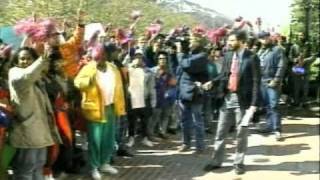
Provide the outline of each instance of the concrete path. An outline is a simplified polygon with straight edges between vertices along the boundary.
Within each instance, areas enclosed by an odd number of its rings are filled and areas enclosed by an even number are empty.
[[[207,137],[207,144],[210,145],[208,151],[203,155],[197,155],[192,152],[179,153],[177,149],[181,143],[178,136],[171,136],[169,141],[161,142],[151,149],[145,149],[139,144],[135,150],[135,156],[132,158],[116,158],[114,166],[118,168],[120,172],[117,176],[112,176],[105,175],[102,179],[111,180],[231,180],[235,179],[252,180],[278,180],[282,179],[289,180],[319,180],[319,165],[320,159],[319,144],[319,104],[307,110],[298,108],[294,109],[283,108],[282,112],[286,117],[283,121],[283,133],[284,141],[279,142],[275,140],[274,135],[265,136],[257,133],[252,129],[250,130],[249,145],[245,162],[247,171],[244,175],[236,175],[232,169],[233,155],[235,143],[232,133],[227,142],[227,146],[225,160],[222,168],[216,171],[210,172],[204,172],[202,169],[209,160],[212,150],[212,134]],[[69,175],[59,178],[62,180],[79,180],[90,179],[89,175]]]

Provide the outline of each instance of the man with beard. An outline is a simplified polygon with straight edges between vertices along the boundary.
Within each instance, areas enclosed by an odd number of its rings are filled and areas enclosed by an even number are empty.
[[[209,89],[218,82],[219,82],[217,86],[219,96],[223,97],[224,101],[220,111],[216,137],[214,147],[214,152],[210,163],[205,166],[204,171],[210,171],[221,167],[223,161],[225,145],[225,139],[227,136],[230,126],[232,123],[231,119],[234,115],[236,122],[236,140],[237,138],[236,155],[234,161],[235,174],[243,174],[245,171],[244,158],[247,147],[248,120],[252,118],[253,113],[256,111],[260,77],[259,64],[258,58],[249,50],[245,49],[245,45],[247,38],[246,32],[242,31],[235,31],[230,33],[228,40],[228,44],[231,50],[225,54],[221,72],[219,76],[203,85],[204,89]]]
[[[267,128],[261,130],[261,132],[268,133],[274,132],[277,141],[281,140],[281,117],[278,108],[278,104],[280,93],[280,89],[283,76],[284,75],[286,66],[284,53],[283,49],[278,46],[274,45],[270,37],[270,33],[266,32],[261,32],[259,35],[260,42],[262,43],[262,47],[258,54],[260,59],[261,77],[261,89],[263,105],[267,112],[266,116]]]

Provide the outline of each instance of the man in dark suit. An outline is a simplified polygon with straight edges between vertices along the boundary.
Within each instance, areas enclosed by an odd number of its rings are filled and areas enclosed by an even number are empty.
[[[220,109],[220,113],[216,137],[214,147],[214,152],[210,163],[205,166],[204,171],[210,171],[221,167],[223,161],[225,145],[225,139],[228,133],[229,128],[232,123],[232,118],[234,115],[236,122],[236,128],[237,130],[236,135],[237,141],[236,154],[234,162],[234,166],[236,174],[242,174],[245,172],[244,165],[244,158],[247,147],[248,120],[251,119],[253,114],[256,110],[258,99],[258,95],[260,78],[259,59],[249,50],[245,49],[245,45],[247,38],[246,32],[242,31],[235,31],[230,33],[228,40],[228,44],[231,50],[230,52],[226,53],[223,63],[221,74],[215,79],[204,84],[203,88],[208,89],[214,86],[218,89],[220,96],[224,98],[224,103]]]

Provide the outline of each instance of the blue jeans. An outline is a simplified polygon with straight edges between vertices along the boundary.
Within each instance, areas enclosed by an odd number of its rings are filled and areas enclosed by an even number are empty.
[[[168,128],[172,130],[175,130],[180,128],[179,119],[180,121],[180,111],[178,107],[178,103],[176,101],[174,104],[170,105],[172,109],[171,108],[172,113],[170,114],[169,121],[169,126]]]
[[[155,108],[153,112],[152,119],[149,123],[150,135],[154,135],[156,133],[166,134],[167,132],[168,125],[170,117],[170,116],[172,113],[172,106],[166,106],[168,107]]]
[[[204,129],[204,124],[202,116],[202,104],[198,103],[189,102],[185,102],[179,101],[179,106],[181,110],[181,121],[183,137],[183,144],[188,145],[186,146],[191,146],[191,142],[192,132],[193,128],[195,130],[196,146],[197,150],[202,150],[205,148],[204,137],[205,132]]]
[[[280,131],[281,133],[281,117],[278,108],[279,95],[280,95],[279,89],[275,88],[268,87],[267,84],[263,83],[261,85],[261,91],[262,95],[263,105],[267,112],[266,115],[267,128],[271,131]]]
[[[18,149],[12,164],[14,172],[13,179],[16,180],[44,180],[43,169],[44,166],[46,162],[47,154],[47,147],[43,147],[45,148],[38,148],[30,149],[32,148],[24,149]]]

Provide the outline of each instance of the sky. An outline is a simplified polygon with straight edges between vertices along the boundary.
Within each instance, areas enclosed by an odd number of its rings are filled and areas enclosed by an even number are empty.
[[[188,0],[190,1],[215,10],[232,18],[233,19],[240,15],[246,19],[253,22],[257,17],[261,17],[264,26],[272,27],[276,27],[280,24],[280,28],[284,26],[290,22],[290,5],[293,0]]]

